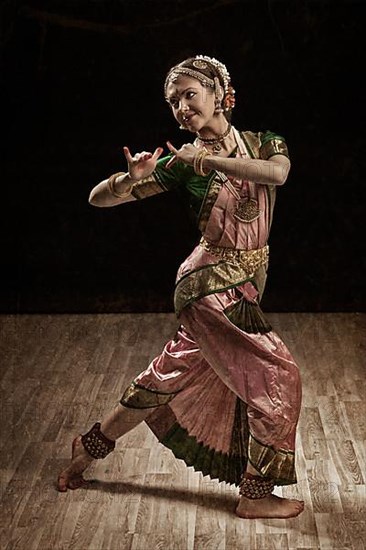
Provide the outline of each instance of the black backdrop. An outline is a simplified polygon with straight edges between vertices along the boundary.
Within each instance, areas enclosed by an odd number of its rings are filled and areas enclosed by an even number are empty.
[[[2,255],[1,312],[64,312],[171,311],[175,271],[199,237],[186,212],[173,193],[114,208],[96,209],[86,202],[91,188],[107,175],[125,168],[122,146],[127,143],[133,152],[165,144],[167,138],[179,146],[192,137],[179,131],[164,100],[162,90],[165,73],[172,64],[192,54],[203,53],[226,62],[238,95],[233,121],[239,129],[272,130],[286,136],[293,166],[286,185],[279,190],[270,242],[271,262],[263,309],[275,311],[350,311],[363,309],[363,269],[362,222],[364,175],[362,160],[366,150],[363,132],[364,93],[362,89],[364,28],[364,6],[362,2],[205,0],[201,1],[109,0],[2,3],[3,27],[3,146]]]

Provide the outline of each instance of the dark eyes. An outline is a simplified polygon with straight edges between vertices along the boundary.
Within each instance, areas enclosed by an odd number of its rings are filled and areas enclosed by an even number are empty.
[[[179,106],[179,101],[175,99],[170,99],[168,101],[171,107],[176,108],[180,107]],[[185,99],[192,99],[196,94],[196,92],[191,91],[187,91],[185,94]]]
[[[186,99],[190,99],[194,97],[196,94],[195,92],[191,91],[189,92],[187,92],[186,95]]]

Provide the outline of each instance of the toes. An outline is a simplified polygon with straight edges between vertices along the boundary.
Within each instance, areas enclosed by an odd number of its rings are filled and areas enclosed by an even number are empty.
[[[60,475],[57,481],[57,488],[59,492],[66,492],[67,490],[67,480],[65,477],[61,476]]]
[[[69,480],[68,485],[67,485],[69,489],[74,490],[86,485],[87,485],[88,482],[81,476],[77,476],[79,477],[72,478]]]
[[[64,476],[60,475],[57,482],[57,488],[59,492],[65,492],[69,489],[74,490],[88,484],[88,481],[84,479],[82,475],[74,476],[75,477]]]

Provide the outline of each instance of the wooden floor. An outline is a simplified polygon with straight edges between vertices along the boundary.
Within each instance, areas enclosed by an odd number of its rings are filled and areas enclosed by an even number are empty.
[[[72,436],[88,428],[115,404],[134,375],[143,370],[175,331],[176,321],[172,314],[50,315],[0,316],[1,344],[0,352],[2,388],[1,395],[1,549],[154,550],[361,549],[366,548],[365,515],[365,451],[366,427],[365,394],[365,350],[361,341],[364,318],[358,314],[273,314],[267,315],[292,351],[300,366],[304,389],[303,405],[297,440],[297,467],[299,484],[275,491],[278,495],[299,496],[305,500],[306,508],[300,517],[289,520],[242,520],[232,514],[238,497],[233,487],[203,477],[174,458],[171,452],[159,444],[144,423],[118,441],[117,451],[90,469],[90,477],[98,479],[88,489],[60,494],[55,489],[54,482],[58,472],[68,461]]]

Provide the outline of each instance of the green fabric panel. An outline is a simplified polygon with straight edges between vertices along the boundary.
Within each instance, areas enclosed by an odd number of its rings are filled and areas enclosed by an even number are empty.
[[[193,467],[196,471],[200,471],[204,475],[208,475],[212,478],[232,484],[239,484],[241,475],[243,471],[243,465],[240,457],[233,455],[228,455],[205,446],[197,441],[195,437],[189,436],[187,431],[176,422],[160,442],[171,449],[176,458],[183,459],[186,464]]]
[[[166,169],[166,164],[172,156],[171,154],[159,160],[156,167],[154,174],[159,183],[164,189],[176,191],[181,197],[183,202],[187,204],[196,222],[205,196],[209,181],[212,179],[213,172],[204,177],[196,175],[192,167],[178,161],[170,169]]]
[[[275,133],[270,131],[267,131],[260,135],[261,146],[265,145],[268,142],[275,139],[280,140],[285,142],[285,138]]]
[[[156,168],[154,172],[159,182],[168,190],[178,188],[181,190],[183,188],[187,190],[189,194],[202,200],[204,198],[208,182],[211,178],[211,173],[204,177],[196,175],[192,166],[189,166],[179,161],[174,164],[169,170],[165,166],[172,156],[171,154],[158,160]]]
[[[263,334],[270,332],[272,329],[271,325],[269,324],[259,306],[259,305],[250,303],[243,297],[235,304],[224,310],[224,312],[230,321],[246,333]]]
[[[185,166],[182,162],[178,162],[169,169],[166,168],[166,165],[173,155],[169,153],[169,155],[158,160],[156,167],[153,173],[159,182],[166,190],[170,190],[178,187],[183,184],[186,178],[185,171]]]

